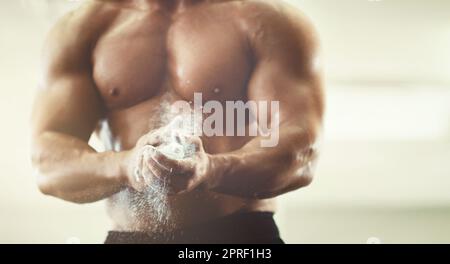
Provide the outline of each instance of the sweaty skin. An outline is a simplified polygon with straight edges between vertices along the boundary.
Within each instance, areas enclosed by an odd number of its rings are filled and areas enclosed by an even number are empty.
[[[42,81],[34,106],[32,121],[32,161],[38,173],[38,186],[43,193],[76,203],[89,203],[107,198],[108,211],[116,230],[152,230],[151,211],[140,212],[138,220],[132,213],[133,199],[145,186],[146,182],[137,182],[133,174],[132,160],[145,145],[158,145],[158,140],[151,131],[158,128],[158,118],[162,115],[161,102],[192,101],[196,92],[203,94],[203,101],[212,100],[223,102],[227,100],[280,101],[280,133],[278,146],[271,148],[261,148],[261,137],[192,137],[192,141],[197,147],[197,154],[185,161],[173,161],[161,154],[145,161],[144,166],[159,177],[168,177],[153,160],[174,168],[174,175],[171,184],[170,207],[176,211],[177,225],[181,227],[195,224],[239,211],[275,211],[274,197],[309,185],[313,175],[311,167],[317,156],[315,145],[320,133],[323,113],[323,100],[321,74],[318,64],[318,45],[313,28],[300,12],[280,1],[117,0],[113,1],[87,1],[82,7],[62,18],[50,33],[44,47]],[[104,152],[97,152],[87,144],[92,133],[97,133],[108,149]]]

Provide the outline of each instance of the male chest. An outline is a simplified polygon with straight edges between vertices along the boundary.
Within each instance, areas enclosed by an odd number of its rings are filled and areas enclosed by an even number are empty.
[[[101,96],[107,107],[111,109],[127,108],[169,91],[175,92],[180,98],[191,100],[195,93],[202,93],[204,99],[227,100],[242,100],[251,71],[251,57],[244,38],[234,23],[222,17],[209,16],[194,14],[179,17],[175,20],[162,16],[131,16],[118,20],[99,40],[96,45],[93,58],[94,62],[93,75]]]

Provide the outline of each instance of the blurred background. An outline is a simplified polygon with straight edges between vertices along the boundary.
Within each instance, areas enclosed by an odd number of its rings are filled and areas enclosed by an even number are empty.
[[[285,241],[292,243],[450,243],[450,1],[444,0],[290,0],[289,2],[304,11],[316,26],[322,39],[327,77],[327,112],[322,152],[315,181],[310,187],[284,196],[279,201],[279,211],[276,217]],[[0,119],[1,125],[0,150],[0,243],[102,243],[110,226],[102,201],[89,205],[76,205],[43,196],[37,190],[29,159],[29,117],[35,87],[39,77],[39,60],[42,43],[47,31],[57,18],[78,5],[79,1],[51,0],[2,0],[0,4]]]

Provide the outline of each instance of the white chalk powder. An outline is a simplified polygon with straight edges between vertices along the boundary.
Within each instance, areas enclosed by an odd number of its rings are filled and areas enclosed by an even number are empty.
[[[154,177],[151,175],[146,175],[151,177],[151,183],[145,191],[141,193],[129,193],[129,202],[134,218],[138,221],[142,219],[150,220],[152,225],[151,229],[158,230],[169,230],[173,224],[173,219],[174,213],[170,205],[168,194],[167,178],[163,178]],[[173,116],[170,115],[171,111],[167,109],[168,105],[166,102],[161,105],[162,111],[161,121],[167,124],[161,127],[158,131],[162,137],[162,144],[157,147],[149,146],[146,147],[147,155],[151,155],[151,152],[156,150],[160,152],[171,159],[179,160],[188,158],[195,154],[195,146],[188,142],[187,137],[194,134],[193,113],[184,113]],[[167,170],[168,175],[164,175],[170,177],[171,168],[162,168]]]

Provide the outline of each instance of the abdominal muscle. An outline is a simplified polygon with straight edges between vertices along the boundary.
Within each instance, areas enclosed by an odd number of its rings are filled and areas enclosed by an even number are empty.
[[[155,225],[153,207],[149,205],[145,195],[129,188],[124,189],[107,199],[107,211],[113,223],[113,229],[117,231],[130,231],[163,232],[170,228],[180,228],[200,224],[216,218],[238,212],[263,211],[275,211],[274,199],[264,200],[245,199],[205,190],[198,189],[188,193],[168,197],[168,206],[172,212],[169,226]],[[116,151],[131,149],[140,137],[154,129],[164,126],[167,120],[163,120],[165,116],[166,106],[181,98],[170,92],[165,92],[148,100],[130,108],[111,112],[106,120],[97,132],[107,148]],[[236,150],[246,143],[250,139],[239,137],[212,137],[203,139],[205,150],[210,154],[221,153]]]

